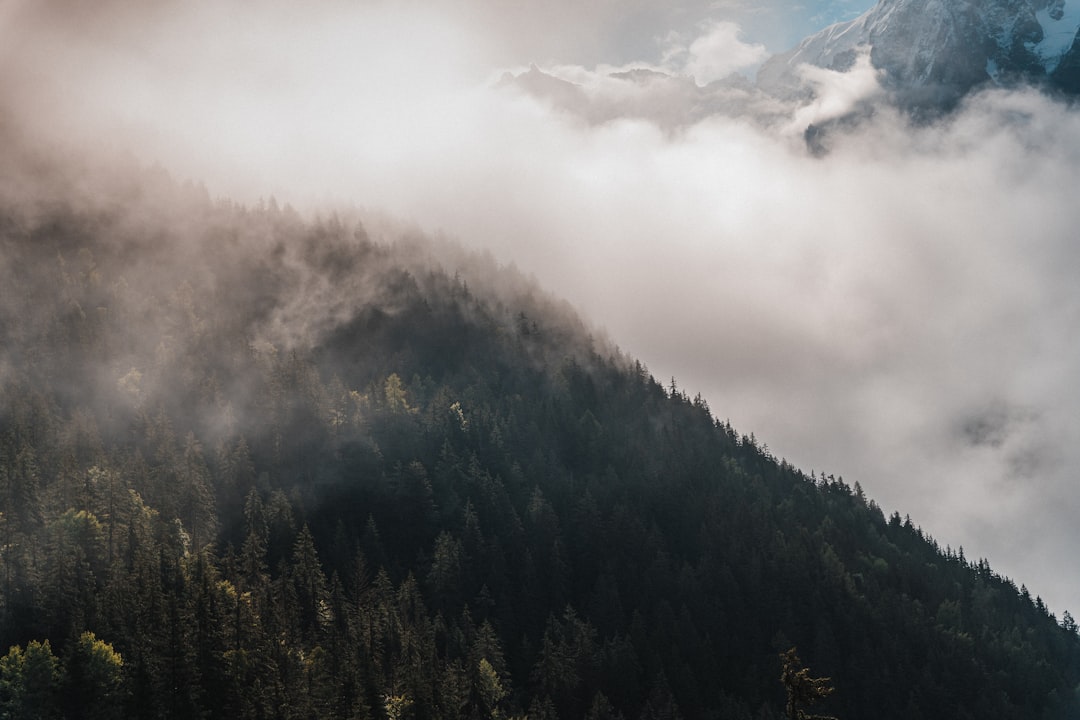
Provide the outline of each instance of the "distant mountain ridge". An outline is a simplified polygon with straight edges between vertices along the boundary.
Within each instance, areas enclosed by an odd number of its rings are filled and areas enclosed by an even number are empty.
[[[526,72],[504,74],[498,86],[512,88],[594,125],[620,118],[640,118],[670,129],[686,127],[712,116],[751,117],[769,126],[790,111],[789,103],[803,104],[816,96],[815,81],[804,70],[809,66],[844,73],[857,69],[860,55],[867,55],[887,98],[902,108],[931,117],[952,108],[969,93],[984,88],[1034,87],[1066,97],[1080,95],[1080,0],[882,0],[855,19],[831,25],[763,62],[753,81],[738,73],[703,85],[691,75],[644,66],[606,74],[596,73],[583,84],[532,64]],[[872,109],[866,103],[847,114],[854,117]],[[844,118],[823,118],[824,123],[845,122]]]
[[[508,71],[499,80],[498,87],[513,89],[547,104],[558,111],[578,117],[589,123],[600,124],[619,118],[635,118],[647,120],[666,128],[684,127],[714,115],[736,115],[747,112],[758,96],[749,80],[737,73],[701,86],[693,77],[670,73],[647,67],[637,67],[596,76],[592,87],[565,79],[532,64],[528,70],[516,74]]]
[[[793,49],[770,58],[758,71],[757,86],[775,95],[788,96],[800,92],[799,66],[805,64],[841,71],[850,70],[861,47],[868,49],[872,65],[881,72],[883,85],[904,105],[948,105],[974,89],[988,85],[1007,86],[1034,84],[1070,94],[1080,92],[1080,46],[1075,42],[1080,24],[1080,3],[1075,0],[883,0],[855,20],[833,25],[806,38]]]

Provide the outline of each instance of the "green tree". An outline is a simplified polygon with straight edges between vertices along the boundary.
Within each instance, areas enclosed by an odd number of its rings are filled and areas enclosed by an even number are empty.
[[[210,473],[203,458],[202,446],[196,439],[193,433],[188,433],[177,473],[180,481],[180,516],[191,536],[191,550],[197,554],[207,545],[215,540],[217,529],[217,519],[214,495],[210,485],[211,481]]]
[[[809,674],[809,668],[803,666],[795,647],[781,654],[782,666],[781,681],[787,692],[786,714],[789,720],[837,720],[831,716],[809,714],[803,711],[802,707],[808,707],[831,695],[835,689],[830,683],[832,679],[827,677],[811,678]]]
[[[476,677],[476,693],[479,704],[479,708],[484,714],[483,716],[496,720],[502,717],[501,704],[508,694],[507,690],[503,686],[498,674],[487,658],[481,658],[478,663]]]
[[[593,696],[592,690],[598,668],[599,650],[596,631],[586,620],[580,619],[572,607],[567,606],[561,617],[549,616],[543,635],[538,658],[533,669],[533,678],[539,687],[554,703],[560,715],[564,717],[580,717],[586,713]]]
[[[461,542],[449,532],[443,531],[436,539],[432,557],[431,568],[428,574],[428,584],[431,589],[439,607],[447,609],[456,609],[456,604],[461,594],[462,582],[463,551]]]
[[[43,642],[31,641],[24,650],[18,646],[11,647],[7,655],[0,659],[0,716],[6,720],[49,720],[58,716],[57,691],[61,677],[58,659],[52,653],[49,640]]]
[[[386,379],[384,385],[384,396],[387,409],[392,413],[411,412],[412,410],[408,403],[405,389],[402,380],[396,373],[392,373]]]
[[[314,543],[314,539],[306,523],[301,529],[294,546],[292,561],[289,572],[298,606],[301,629],[307,638],[313,637],[320,627],[327,624],[329,620],[329,608],[327,604],[327,585]]]
[[[44,524],[43,507],[40,492],[40,476],[36,454],[29,444],[23,443],[17,452],[7,452],[3,442],[0,446],[0,538],[4,551],[0,556],[4,595],[3,611],[10,613],[12,604],[31,603],[37,580],[34,570],[36,550],[34,536]]]
[[[50,572],[45,576],[46,606],[52,631],[59,636],[71,635],[94,620],[99,582],[105,566],[105,548],[103,528],[95,515],[85,510],[69,509],[49,524],[44,550]]]
[[[70,720],[109,720],[122,718],[125,695],[123,672],[123,658],[110,644],[99,639],[91,632],[87,631],[80,635],[67,662],[65,682],[66,717]]]

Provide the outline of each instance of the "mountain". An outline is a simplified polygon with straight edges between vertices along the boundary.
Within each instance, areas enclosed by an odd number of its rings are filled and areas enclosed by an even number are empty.
[[[1080,90],[1080,77],[1076,70],[1080,57],[1080,44],[1074,43],[1080,24],[1080,4],[1073,0],[883,0],[853,21],[833,25],[803,40],[796,48],[771,58],[758,70],[758,86],[777,94],[788,95],[799,91],[801,84],[797,67],[803,63],[840,71],[849,70],[861,48],[868,49],[872,65],[882,72],[882,82],[904,106],[948,106],[976,87],[1030,83],[1069,92]]]
[[[663,385],[535,283],[485,257],[385,220],[336,214],[310,219],[272,200],[252,207],[210,198],[200,186],[174,183],[164,172],[123,166],[75,170],[70,158],[18,152],[11,142],[0,153],[0,577],[0,695],[0,713],[7,717],[64,718],[640,718],[770,720],[785,715],[780,655],[795,645],[815,675],[830,676],[835,689],[821,709],[842,718],[1080,718],[1080,635],[1068,613],[1059,620],[1022,586],[935,540],[908,518],[886,514],[854,483],[804,473],[772,455],[763,441],[738,432],[672,381]]]
[[[692,77],[672,74],[648,68],[638,67],[603,75],[593,74],[587,84],[571,82],[533,66],[527,71],[516,74],[506,72],[497,84],[500,88],[519,92],[546,103],[557,111],[576,117],[590,124],[601,124],[620,119],[643,119],[669,130],[684,128],[713,115],[735,116],[762,111],[758,106],[760,99],[749,81],[738,72],[700,87]]]
[[[528,71],[515,74],[508,71],[503,74],[498,84],[501,87],[516,87],[526,94],[549,102],[556,107],[572,110],[577,110],[587,102],[587,98],[583,89],[578,85],[540,70],[536,65],[532,64]]]

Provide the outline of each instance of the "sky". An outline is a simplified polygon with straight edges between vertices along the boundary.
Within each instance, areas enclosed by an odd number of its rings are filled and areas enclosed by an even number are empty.
[[[707,400],[714,413],[801,468],[857,481],[886,512],[899,511],[940,541],[1024,584],[1056,613],[1080,611],[1080,576],[1072,550],[1080,544],[1080,292],[1076,230],[1080,225],[1080,113],[1030,91],[980,94],[947,120],[914,128],[886,108],[853,127],[833,131],[824,157],[807,152],[802,132],[880,94],[873,71],[864,60],[849,75],[807,70],[816,100],[788,105],[738,88],[698,87],[736,71],[748,76],[770,53],[784,50],[808,32],[866,9],[868,3],[600,0],[514,4],[490,0],[440,2],[319,0],[313,4],[155,1],[146,3],[0,0],[0,95],[6,122],[19,122],[40,141],[133,156],[205,185],[212,195],[252,202],[272,196],[311,214],[340,204],[401,218],[510,262],[568,301],[657,376]],[[553,103],[498,83],[504,72],[523,73],[531,64],[578,85],[571,102]],[[696,81],[639,85],[611,78],[611,73],[640,66]]]

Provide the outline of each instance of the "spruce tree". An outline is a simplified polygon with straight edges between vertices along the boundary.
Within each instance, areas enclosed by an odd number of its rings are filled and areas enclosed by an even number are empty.
[[[782,666],[781,681],[787,692],[786,715],[789,720],[838,720],[834,717],[804,713],[801,707],[808,707],[831,695],[835,689],[830,683],[832,678],[826,677],[812,678],[809,674],[809,667],[803,667],[795,646],[781,654]]]

